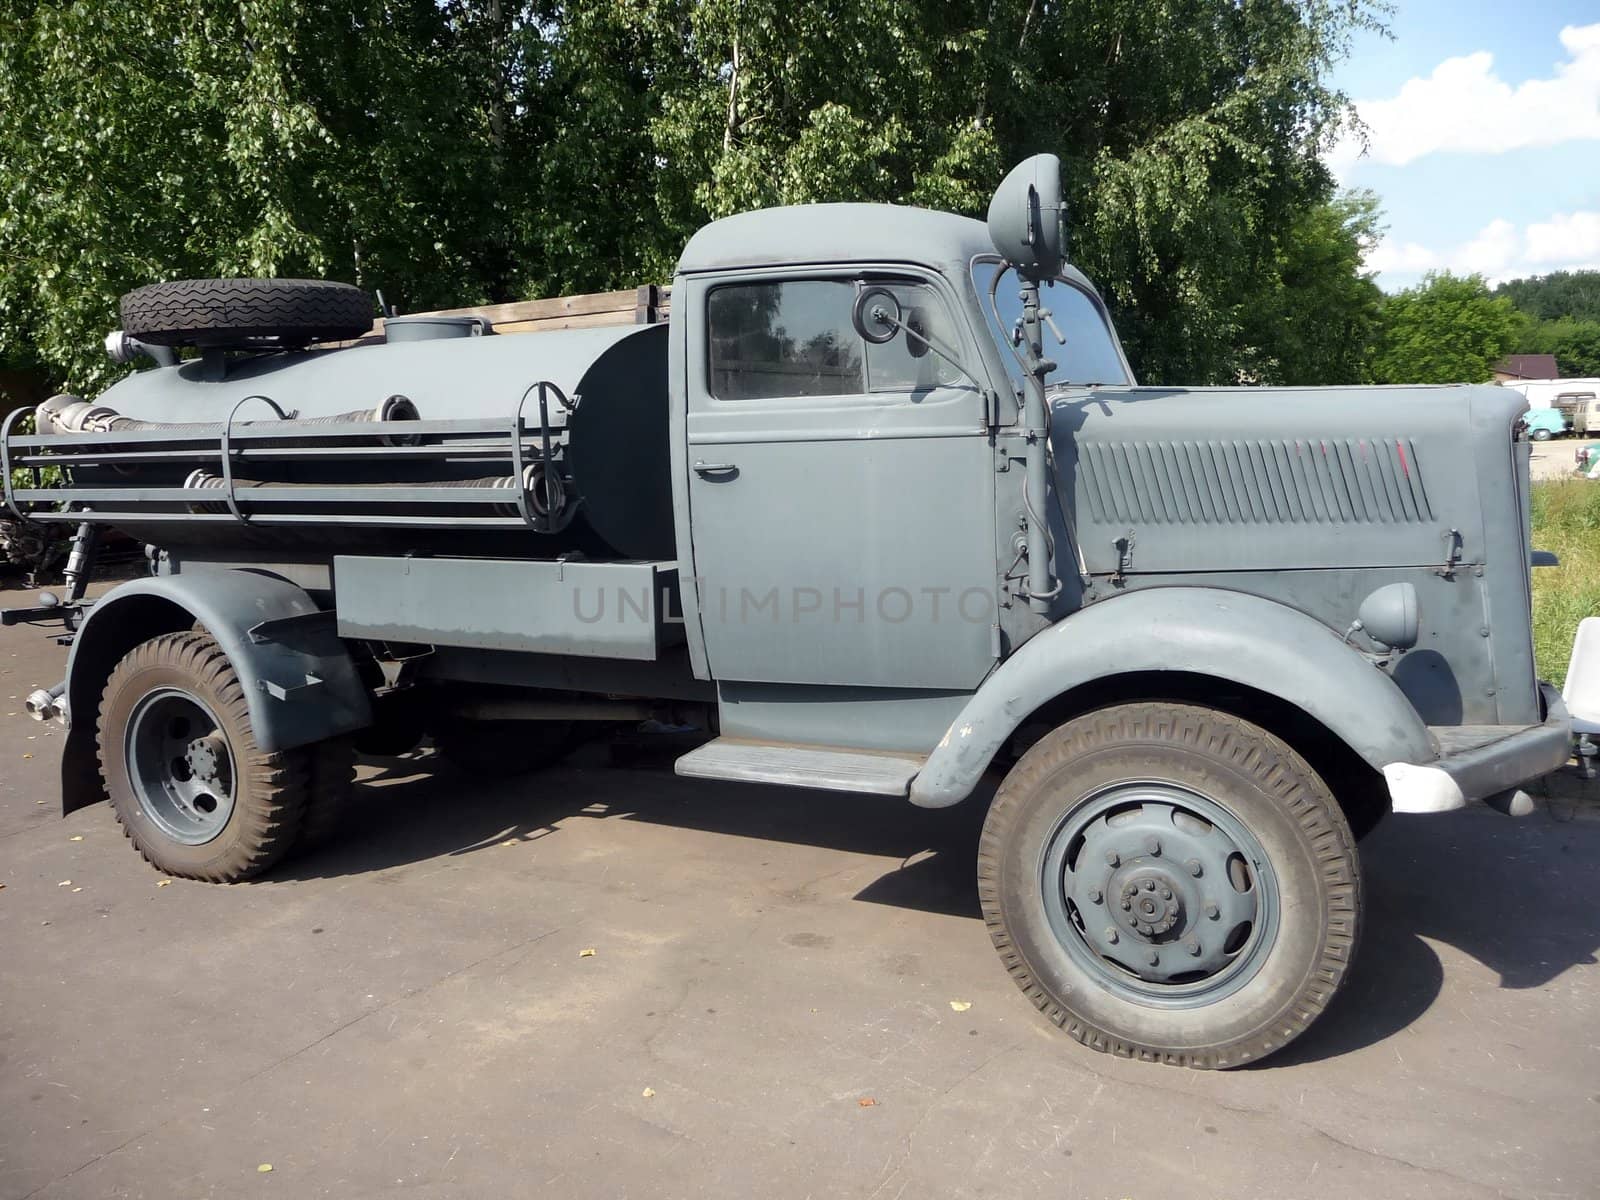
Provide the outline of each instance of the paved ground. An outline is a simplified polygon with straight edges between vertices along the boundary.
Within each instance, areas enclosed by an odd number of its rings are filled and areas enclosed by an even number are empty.
[[[1536,814],[1519,822],[1480,810],[1433,818],[1394,818],[1367,843],[1368,936],[1350,988],[1319,1028],[1277,1059],[1234,1074],[1201,1074],[1118,1061],[1076,1048],[1037,1016],[1001,971],[975,910],[972,816],[872,800],[676,780],[665,753],[646,752],[626,771],[597,754],[519,785],[484,788],[444,772],[368,768],[341,843],[251,886],[158,885],[101,806],[62,820],[54,810],[58,736],[16,714],[29,686],[59,675],[57,650],[31,631],[6,630],[0,646],[0,1197],[766,1197],[1030,1196],[1132,1198],[1594,1196],[1600,1188],[1600,897],[1600,824]]]
[[[1536,481],[1572,477],[1574,469],[1574,453],[1577,447],[1586,443],[1589,439],[1566,437],[1531,443],[1531,456],[1530,467],[1531,477]]]

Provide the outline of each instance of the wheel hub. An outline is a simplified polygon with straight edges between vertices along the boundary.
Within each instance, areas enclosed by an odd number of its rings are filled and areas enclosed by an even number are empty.
[[[1045,907],[1062,945],[1138,998],[1170,1003],[1230,987],[1276,920],[1276,885],[1262,886],[1271,877],[1258,841],[1213,800],[1171,784],[1142,784],[1117,786],[1083,803],[1067,815],[1045,848]]]
[[[129,716],[124,745],[128,774],[142,812],[164,835],[183,845],[199,845],[213,840],[225,829],[234,810],[236,777],[232,753],[214,712],[196,697],[177,688],[161,688],[139,699]]]
[[[198,782],[208,784],[215,783],[219,776],[219,765],[226,753],[226,745],[221,743],[220,734],[213,733],[205,737],[195,739],[189,742],[185,756],[191,777]]]
[[[1137,870],[1121,886],[1121,920],[1131,932],[1149,938],[1158,938],[1170,932],[1179,921],[1183,907],[1176,880],[1160,870]]]

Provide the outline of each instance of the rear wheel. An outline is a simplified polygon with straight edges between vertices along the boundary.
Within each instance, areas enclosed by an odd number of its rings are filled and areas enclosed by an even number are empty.
[[[1014,979],[1036,1006],[1073,1037],[1096,1050],[1195,1067],[1231,1067],[1268,1055],[1307,1029],[1339,988],[1356,947],[1360,918],[1359,873],[1353,837],[1331,792],[1301,756],[1280,740],[1246,721],[1196,706],[1144,702],[1100,710],[1063,725],[1032,747],[1005,779],[986,820],[979,855],[979,896],[993,940]]]
[[[300,829],[309,790],[309,751],[263,752],[256,745],[244,690],[229,661],[213,639],[203,633],[187,632],[158,636],[132,649],[113,670],[102,695],[97,732],[101,770],[111,805],[127,836],[149,863],[168,874],[217,882],[232,882],[257,876],[278,861],[294,842]]]

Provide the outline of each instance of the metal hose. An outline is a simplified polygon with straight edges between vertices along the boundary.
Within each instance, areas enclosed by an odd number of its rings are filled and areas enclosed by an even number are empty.
[[[566,508],[567,498],[565,484],[557,470],[548,470],[543,461],[527,465],[523,472],[522,487],[527,492],[531,511],[540,518],[557,516]],[[437,481],[379,482],[351,485],[372,490],[428,488],[516,490],[519,481],[513,476]],[[254,480],[235,477],[232,482],[236,493],[258,488],[313,489],[334,486],[327,483],[283,482]],[[224,489],[227,485],[225,478],[200,468],[189,475],[183,485],[186,489]],[[190,502],[189,511],[195,513],[225,513],[229,511],[225,502]],[[495,515],[518,516],[520,511],[513,500],[503,505],[495,504],[491,510]]]
[[[149,421],[123,415],[111,408],[64,394],[50,397],[35,408],[36,428],[42,434],[105,433],[140,431],[161,431],[201,436],[214,434],[220,437],[224,429],[224,422],[174,423]],[[420,418],[415,404],[406,396],[394,395],[375,408],[312,418],[296,418],[280,422],[294,427],[350,423],[380,423],[414,421]],[[415,444],[417,437],[396,434],[381,438],[385,445]]]

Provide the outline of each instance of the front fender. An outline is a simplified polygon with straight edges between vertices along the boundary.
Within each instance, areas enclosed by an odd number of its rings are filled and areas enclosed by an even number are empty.
[[[1428,763],[1438,756],[1420,717],[1394,682],[1325,626],[1301,612],[1256,596],[1210,588],[1174,587],[1138,591],[1087,607],[1032,638],[990,675],[954,721],[911,785],[911,800],[922,807],[946,807],[968,796],[1000,747],[1033,711],[1057,696],[1096,680],[1134,672],[1184,672],[1236,683],[1276,696],[1315,718],[1377,771],[1394,762]]]
[[[140,579],[116,587],[90,608],[74,639],[68,660],[65,694],[69,731],[62,767],[64,812],[104,798],[94,764],[96,716],[102,691],[115,664],[135,646],[152,637],[201,625],[228,657],[244,688],[255,738],[260,749],[273,752],[299,747],[370,725],[371,701],[346,648],[336,634],[331,613],[321,613],[304,590],[273,575],[228,569]]]

